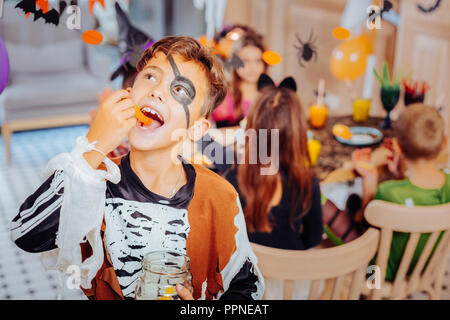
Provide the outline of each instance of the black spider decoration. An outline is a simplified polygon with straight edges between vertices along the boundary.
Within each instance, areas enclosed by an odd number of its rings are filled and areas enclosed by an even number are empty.
[[[305,67],[302,63],[302,59],[306,62],[310,61],[313,56],[314,58],[314,63],[317,59],[317,49],[314,43],[317,39],[317,37],[313,39],[313,30],[311,29],[310,35],[308,41],[304,43],[301,39],[297,33],[296,35],[297,39],[300,45],[301,46],[294,46],[298,51],[297,53],[298,61],[301,67]]]

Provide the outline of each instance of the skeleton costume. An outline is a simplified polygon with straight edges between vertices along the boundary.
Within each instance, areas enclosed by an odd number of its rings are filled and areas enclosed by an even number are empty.
[[[146,253],[157,250],[173,250],[189,256],[190,260],[194,299],[261,299],[264,289],[264,282],[256,264],[257,260],[251,248],[247,235],[244,218],[237,192],[228,182],[206,168],[181,160],[188,181],[171,199],[159,196],[146,188],[131,168],[128,155],[119,160],[118,166],[109,159],[105,158],[106,170],[93,170],[83,158],[83,154],[95,148],[95,143],[90,144],[84,136],[79,138],[72,153],[57,156],[48,165],[45,182],[21,204],[19,214],[12,220],[11,233],[12,240],[22,249],[29,252],[41,252],[46,265],[63,272],[71,265],[79,265],[81,272],[81,287],[89,299],[133,299],[136,282],[142,269],[141,260]]]

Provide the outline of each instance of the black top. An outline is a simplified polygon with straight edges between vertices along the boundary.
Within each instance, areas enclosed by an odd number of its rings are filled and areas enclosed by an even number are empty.
[[[308,249],[317,245],[322,241],[323,229],[321,199],[319,182],[316,177],[312,178],[312,187],[311,208],[303,217],[294,223],[295,230],[291,227],[289,218],[291,207],[291,197],[287,191],[287,181],[288,173],[280,171],[282,182],[283,193],[279,204],[271,209],[269,216],[273,226],[271,233],[259,232],[247,233],[251,242],[271,247],[283,249],[300,250]],[[239,187],[237,181],[237,165],[225,173],[225,177],[236,189],[239,193]],[[243,210],[245,210],[245,200],[240,193]],[[299,207],[296,211],[300,214],[301,210]],[[303,224],[302,232],[299,231]]]
[[[121,159],[120,167],[121,179],[119,183],[115,184],[107,180],[107,198],[119,198],[146,203],[157,203],[180,209],[185,208],[187,209],[193,196],[196,177],[195,169],[192,165],[179,156],[178,158],[181,162],[187,178],[187,183],[180,188],[172,198],[168,198],[155,193],[146,188],[142,182],[132,169],[130,164],[129,153]]]
[[[291,227],[289,218],[291,206],[291,195],[285,190],[288,190],[287,178],[289,174],[288,170],[280,170],[283,193],[279,204],[271,209],[269,216],[273,226],[272,232],[268,233],[256,232],[248,233],[249,239],[252,242],[263,245],[276,248],[298,250],[303,250],[308,249],[317,245],[322,241],[323,229],[321,198],[319,180],[314,176],[311,181],[312,185],[311,208],[301,219],[296,220],[294,225],[295,230]],[[215,171],[225,177],[236,189],[240,196],[241,203],[244,211],[246,203],[245,199],[239,189],[237,177],[237,173],[239,165],[226,164],[226,154],[234,151],[230,149],[224,148],[223,153],[223,158],[221,163],[215,164]],[[203,151],[209,144],[217,144],[212,149],[218,150],[220,145],[209,137],[201,141],[201,147]],[[299,207],[295,212],[302,213]],[[212,154],[213,157],[217,159],[217,155]],[[227,158],[232,160],[232,157]]]

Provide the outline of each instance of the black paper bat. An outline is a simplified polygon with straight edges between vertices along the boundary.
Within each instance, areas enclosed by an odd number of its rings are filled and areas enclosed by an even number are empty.
[[[244,63],[243,62],[236,53],[233,53],[233,54],[230,60],[228,62],[227,60],[223,61],[224,65],[224,66],[227,70],[234,69],[239,69],[240,67],[244,67]]]
[[[35,13],[36,11],[36,1],[34,0],[21,0],[15,7],[15,8],[19,8],[23,10],[26,14],[31,13]]]
[[[34,21],[39,20],[37,19],[43,18],[45,21],[45,23],[51,23],[55,25],[57,25],[59,24],[59,20],[60,14],[57,10],[53,9],[49,10],[47,13],[43,14],[42,9],[35,11],[34,16]]]
[[[46,23],[50,23],[58,26],[60,16],[66,7],[66,1],[60,1],[59,5],[60,9],[59,12],[54,8],[50,10],[44,14],[42,9],[36,10],[36,0],[21,0],[14,8],[19,8],[23,10],[26,14],[30,13],[34,14],[34,21],[39,20],[37,19],[43,18]],[[75,2],[76,5],[76,1],[71,1],[71,3]]]

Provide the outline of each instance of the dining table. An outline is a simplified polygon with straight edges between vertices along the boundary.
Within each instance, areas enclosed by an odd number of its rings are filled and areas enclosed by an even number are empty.
[[[395,137],[395,121],[392,122],[392,128],[385,129],[380,126],[385,118],[377,117],[369,117],[367,121],[363,122],[354,122],[352,115],[345,115],[343,116],[329,116],[324,126],[320,128],[314,128],[308,122],[308,127],[314,139],[319,141],[321,145],[320,151],[317,162],[313,169],[321,184],[350,180],[354,179],[356,176],[351,159],[354,151],[360,147],[344,144],[338,141],[333,134],[333,126],[337,124],[342,124],[351,127],[368,127],[375,128],[381,131],[383,138],[379,143],[363,147],[372,149],[372,163],[379,167],[387,163],[387,157],[391,154],[389,150],[383,146],[383,142],[384,138],[391,138]],[[236,140],[235,138],[238,127],[230,128],[212,128],[209,132],[209,138],[214,140],[227,147],[232,147]],[[194,158],[214,170],[214,166],[208,158],[201,154],[197,142],[187,148],[191,151],[186,153],[186,158]],[[441,154],[439,162],[443,164],[443,168],[449,168],[449,155],[447,151]]]
[[[380,124],[383,120],[383,118],[373,117],[369,117],[367,121],[363,122],[354,122],[352,115],[346,115],[344,116],[332,116],[328,118],[325,124],[322,128],[314,128],[310,126],[309,130],[313,133],[314,139],[318,140],[321,144],[320,152],[317,163],[314,168],[316,174],[320,181],[326,181],[330,174],[338,169],[345,168],[351,169],[350,164],[352,152],[360,147],[347,145],[340,142],[335,138],[332,132],[333,125],[342,124],[350,127],[359,126],[376,128],[382,132],[384,138],[387,137],[391,138],[394,137],[394,129],[381,129]],[[382,141],[369,147],[374,150],[380,147]]]

